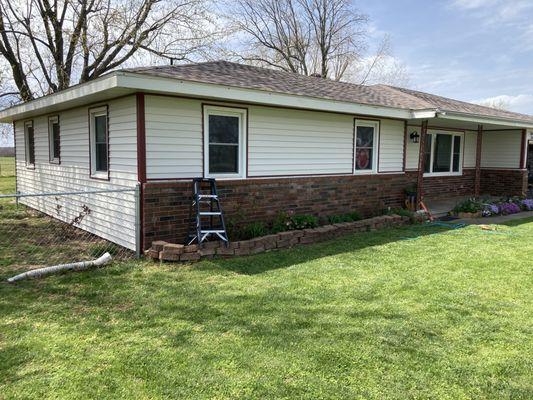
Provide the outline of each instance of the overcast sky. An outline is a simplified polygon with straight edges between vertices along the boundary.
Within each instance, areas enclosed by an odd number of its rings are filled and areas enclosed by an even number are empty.
[[[407,66],[412,86],[420,90],[466,101],[478,101],[505,95],[512,111],[533,114],[533,0],[358,0],[357,5],[361,12],[368,14],[371,20],[372,37],[376,39],[385,34],[390,34],[394,48],[394,55]]]

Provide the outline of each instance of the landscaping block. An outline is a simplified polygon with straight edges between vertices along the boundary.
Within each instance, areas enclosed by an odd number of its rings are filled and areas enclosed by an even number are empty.
[[[163,250],[165,253],[170,254],[183,254],[185,245],[168,243],[164,245]]]
[[[168,244],[166,241],[154,241],[153,243],[152,241],[151,249],[158,252],[162,251],[165,245]]]
[[[201,255],[197,251],[195,252],[187,252],[180,255],[179,258],[180,261],[196,261],[200,259],[201,257]]]

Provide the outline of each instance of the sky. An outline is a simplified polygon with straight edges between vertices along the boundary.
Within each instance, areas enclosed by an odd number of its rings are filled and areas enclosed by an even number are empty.
[[[384,34],[390,35],[395,57],[406,66],[410,80],[410,86],[419,90],[470,102],[478,102],[488,99],[503,97],[511,111],[533,114],[533,0],[357,0],[356,4],[360,11],[368,15],[370,19],[370,39],[377,42]]]

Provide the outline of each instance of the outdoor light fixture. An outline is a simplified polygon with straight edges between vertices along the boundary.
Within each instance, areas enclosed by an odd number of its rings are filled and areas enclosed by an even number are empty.
[[[413,143],[419,143],[419,140],[420,136],[417,131],[412,131],[414,132],[410,133],[410,139],[411,139]]]

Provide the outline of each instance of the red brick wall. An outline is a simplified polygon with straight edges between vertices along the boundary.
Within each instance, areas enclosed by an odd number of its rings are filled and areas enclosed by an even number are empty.
[[[517,170],[511,169],[507,170],[501,169],[481,169],[481,193],[497,196],[517,195],[518,196],[524,195],[527,191],[527,170]]]
[[[402,207],[404,199],[403,189],[416,181],[416,174],[395,174],[391,175],[316,177],[253,179],[229,181],[218,181],[217,186],[227,221],[250,223],[254,221],[271,222],[280,211],[293,211],[298,214],[311,214],[322,217],[343,214],[356,210],[365,217],[376,215],[381,210],[388,207]],[[186,239],[191,191],[191,182],[149,182],[144,185],[144,226],[145,248],[149,247],[153,240],[164,240],[172,242],[182,242]]]
[[[322,217],[344,214],[355,210],[365,217],[369,217],[388,207],[402,207],[404,199],[404,188],[417,183],[417,171],[412,171],[402,174],[355,176],[340,176],[254,179],[227,181],[218,181],[217,185],[227,222],[248,223],[255,221],[271,222],[280,211],[293,211],[298,214],[311,214]],[[143,185],[144,201],[143,209],[144,233],[144,245],[147,249],[153,240],[164,240],[169,242],[182,243],[186,240],[191,194],[191,181],[172,181],[170,182],[149,182]],[[424,197],[433,197],[474,195],[475,170],[464,170],[463,176],[453,177],[438,177],[424,178]],[[518,174],[511,170],[482,170],[482,192],[496,194],[507,192],[514,194],[522,190],[524,186],[525,173]]]
[[[469,196],[474,195],[475,185],[475,169],[464,169],[462,176],[445,176],[425,177],[423,181],[423,198],[437,198],[445,196]]]

